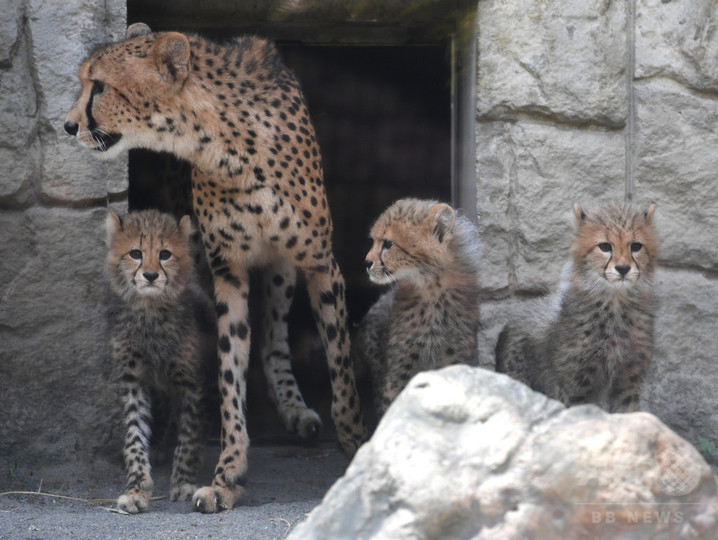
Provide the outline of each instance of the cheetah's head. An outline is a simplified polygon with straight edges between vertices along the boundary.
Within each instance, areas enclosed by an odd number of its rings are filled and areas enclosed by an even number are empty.
[[[146,301],[150,302],[172,300],[184,290],[193,271],[192,252],[190,238],[194,230],[189,216],[184,216],[179,223],[171,216],[154,210],[132,212],[123,219],[111,212],[107,215],[106,224],[108,252],[106,259],[106,269],[113,291],[125,301],[130,303]]]
[[[612,289],[625,290],[635,285],[650,285],[658,254],[658,239],[653,223],[653,216],[656,207],[653,203],[646,211],[636,210],[627,205],[615,204],[588,214],[578,205],[573,205],[577,223],[577,232],[571,249],[575,273],[581,281],[584,288],[590,290],[600,287],[608,287]]]
[[[453,255],[450,243],[455,233],[456,213],[448,204],[412,199],[402,199],[393,204],[381,215],[373,226],[370,234],[373,244],[366,257],[365,265],[371,281],[378,284],[385,284],[405,280],[419,282],[434,277],[444,269],[452,265]]]
[[[152,33],[147,25],[139,23],[129,26],[126,40],[107,45],[99,49],[83,62],[78,73],[81,85],[81,93],[67,115],[64,129],[84,146],[95,151],[97,157],[110,158],[115,157],[123,150],[140,147],[156,148],[161,135],[158,131],[157,123],[167,121],[161,113],[182,89],[188,76],[190,60],[190,43],[185,35],[177,33]]]

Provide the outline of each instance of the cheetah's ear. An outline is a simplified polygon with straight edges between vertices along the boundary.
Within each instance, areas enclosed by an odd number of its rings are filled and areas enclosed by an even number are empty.
[[[189,71],[190,45],[187,37],[182,34],[175,32],[170,32],[165,34],[160,35],[150,49],[150,54],[153,60],[162,80],[171,83],[177,87],[181,87],[188,75]]]
[[[109,247],[114,239],[114,238],[118,231],[122,230],[122,220],[116,213],[109,211],[105,221],[106,227],[106,243]]]
[[[644,216],[647,223],[651,223],[654,214],[656,209],[656,204],[652,203],[644,213]]]
[[[453,230],[455,222],[455,212],[453,208],[447,204],[443,203],[438,203],[433,207],[426,220],[433,222],[433,234],[438,237],[439,242],[443,242],[444,238]]]
[[[586,218],[586,214],[585,212],[578,203],[574,203],[573,207],[573,211],[576,218],[577,224],[579,226],[584,222]]]
[[[194,234],[195,230],[194,226],[189,215],[185,215],[180,219],[179,226],[180,230],[185,238],[190,238]]]
[[[139,21],[138,23],[134,23],[127,27],[126,34],[126,39],[131,39],[139,36],[146,35],[152,33],[152,31],[148,25]]]

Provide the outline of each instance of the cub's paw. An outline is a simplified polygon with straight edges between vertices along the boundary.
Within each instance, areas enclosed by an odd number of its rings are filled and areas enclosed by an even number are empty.
[[[186,501],[192,498],[194,493],[198,490],[198,485],[188,483],[184,483],[171,487],[170,492],[170,501]]]
[[[147,510],[151,493],[147,491],[143,491],[138,489],[133,489],[127,491],[117,499],[117,504],[119,509],[132,514],[143,512]]]
[[[236,486],[232,488],[213,486],[203,487],[196,491],[192,499],[193,509],[203,513],[216,513],[222,511],[231,509],[242,497],[244,493],[244,488],[240,486]]]
[[[309,441],[316,441],[319,437],[322,427],[321,419],[317,413],[311,409],[303,409],[295,415],[292,423],[292,427],[291,431],[298,434],[300,438]]]

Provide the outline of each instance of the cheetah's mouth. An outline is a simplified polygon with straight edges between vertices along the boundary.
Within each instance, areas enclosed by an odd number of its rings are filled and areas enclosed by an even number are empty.
[[[159,295],[162,291],[163,287],[158,284],[154,283],[136,283],[137,290],[141,296],[154,296]]]
[[[122,137],[122,134],[117,134],[107,133],[99,131],[94,131],[90,133],[93,140],[98,146],[93,147],[93,150],[101,152],[105,152],[119,142]]]

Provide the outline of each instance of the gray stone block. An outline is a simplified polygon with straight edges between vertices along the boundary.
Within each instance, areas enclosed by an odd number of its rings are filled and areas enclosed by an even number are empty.
[[[636,5],[635,60],[635,76],[639,78],[664,77],[671,78],[695,89],[706,91],[718,89],[718,34],[714,31],[718,20],[718,6],[713,0],[693,0],[689,2],[642,0],[637,0]]]
[[[12,63],[12,52],[20,38],[20,34],[22,25],[22,17],[24,12],[22,4],[22,0],[4,0],[3,7],[0,11],[0,69],[9,65]]]
[[[636,191],[644,198],[657,202],[656,222],[661,239],[661,261],[671,266],[688,267],[718,270],[718,244],[709,232],[718,230],[718,200],[716,187],[718,183],[718,154],[715,150],[718,146],[718,103],[714,98],[693,93],[671,80],[659,79],[641,83],[636,86],[638,125],[636,137],[637,156],[636,175]]]
[[[35,139],[22,149],[12,149],[0,146],[0,193],[0,200],[8,200],[12,199],[15,204],[24,205],[33,195],[40,178],[41,149],[39,140]]]
[[[32,73],[32,65],[29,55],[29,39],[22,34],[17,42],[17,46],[11,59],[11,63],[6,69],[0,68],[0,146],[21,151],[37,136],[37,125],[39,117],[38,100]],[[0,27],[0,31],[7,30]]]
[[[718,283],[715,278],[685,270],[659,269],[656,274],[655,285],[656,298],[659,306],[656,319],[654,359],[643,388],[641,408],[653,413],[691,443],[698,446],[698,436],[706,437],[718,446],[718,357],[718,311],[715,303],[718,296]]]
[[[123,37],[126,27],[126,2],[115,0],[100,3],[88,2],[66,2],[60,10],[58,4],[35,0],[30,0],[28,9],[31,15],[29,24],[33,38],[32,59],[42,102],[42,117],[43,165],[42,192],[51,199],[73,202],[104,198],[109,193],[118,193],[127,189],[127,172],[126,159],[99,161],[86,150],[80,148],[76,141],[64,132],[63,126],[66,115],[79,91],[79,83],[76,74],[81,63],[97,45]]]
[[[0,325],[3,340],[0,349],[0,402],[4,403],[0,423],[0,455],[22,457],[23,463],[52,459],[62,462],[85,458],[100,450],[105,455],[115,454],[121,445],[115,437],[121,434],[120,409],[117,391],[107,359],[104,308],[105,289],[103,275],[105,209],[73,210],[34,208],[24,212],[3,212],[0,222],[0,280],[1,284]]]
[[[529,113],[575,123],[589,122],[617,126],[624,125],[627,112],[626,70],[627,54],[626,26],[627,22],[627,4],[623,2],[605,2],[601,0],[578,1],[562,0],[549,2],[515,2],[479,1],[479,47],[477,107],[480,117],[501,118],[514,116],[518,113]]]
[[[625,192],[625,143],[622,133],[613,131],[569,129],[545,124],[519,122],[479,124],[477,159],[479,228],[484,245],[482,275],[482,286],[489,289],[502,289],[509,285],[516,289],[530,291],[544,291],[556,281],[568,257],[574,229],[573,203],[577,202],[590,208],[615,200],[622,200]]]

